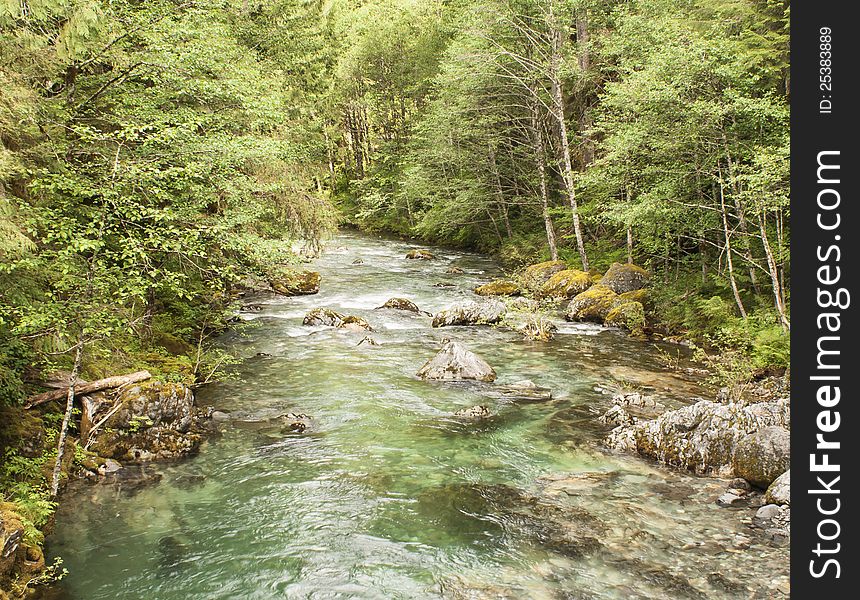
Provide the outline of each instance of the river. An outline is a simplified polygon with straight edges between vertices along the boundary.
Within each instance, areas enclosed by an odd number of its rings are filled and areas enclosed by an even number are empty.
[[[313,267],[323,275],[319,295],[260,298],[261,311],[241,313],[245,325],[222,336],[221,344],[245,360],[232,369],[234,379],[207,386],[198,393],[198,404],[230,412],[231,418],[193,459],[151,467],[161,476],[157,483],[79,485],[67,494],[48,545],[51,556],[62,556],[70,573],[57,588],[60,598],[79,600],[189,600],[302,598],[749,598],[788,573],[787,551],[760,543],[745,522],[751,511],[719,508],[713,503],[726,482],[672,472],[640,459],[603,452],[596,417],[610,405],[608,390],[638,385],[673,404],[713,392],[693,375],[666,365],[665,356],[680,350],[633,339],[618,331],[557,320],[560,329],[552,342],[527,342],[520,333],[492,327],[430,328],[430,318],[401,311],[375,309],[391,297],[406,297],[431,313],[473,295],[472,288],[500,274],[498,264],[484,256],[436,248],[437,261],[404,260],[413,244],[344,233],[331,241]],[[419,380],[414,374],[439,348],[444,338],[460,340],[496,368],[496,384],[433,383]],[[367,318],[378,346],[361,343],[364,333],[302,325],[303,314],[318,306]],[[518,402],[491,393],[495,387],[527,379],[552,390],[552,401]],[[452,417],[453,410],[483,403],[497,416],[474,424]],[[274,418],[289,412],[308,414],[312,425],[303,433],[290,433]],[[462,267],[464,274],[447,274],[450,266]]]

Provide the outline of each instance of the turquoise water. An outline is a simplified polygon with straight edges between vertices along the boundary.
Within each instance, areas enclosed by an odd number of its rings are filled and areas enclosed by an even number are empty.
[[[558,322],[560,330],[553,342],[528,342],[518,333],[490,327],[431,328],[429,317],[376,308],[392,297],[408,297],[424,310],[434,313],[460,298],[473,298],[472,288],[500,274],[497,265],[486,257],[439,249],[437,261],[406,261],[410,244],[349,234],[334,239],[314,266],[323,276],[321,294],[298,298],[260,297],[261,311],[242,313],[245,326],[224,336],[221,343],[246,360],[234,369],[235,380],[210,385],[198,393],[198,403],[229,412],[231,417],[192,460],[147,467],[159,480],[142,486],[132,480],[75,487],[61,508],[48,550],[63,558],[70,574],[54,592],[61,598],[79,599],[462,598],[747,598],[787,581],[788,551],[761,544],[742,521],[750,512],[718,508],[713,503],[726,483],[662,470],[646,462],[603,452],[595,417],[608,407],[610,397],[599,390],[633,386],[653,391],[670,404],[712,392],[684,372],[670,371],[654,346],[596,326]],[[495,384],[430,383],[413,376],[447,338],[460,340],[492,364],[500,376]],[[319,305],[368,319],[378,346],[362,343],[363,333],[301,325],[303,314]],[[525,379],[552,390],[552,401],[518,402],[492,395],[493,388]],[[290,412],[310,415],[310,427],[302,434],[286,432],[276,417]],[[452,417],[454,411],[480,403],[496,415],[478,424]],[[446,274],[450,266],[463,267],[465,275]]]

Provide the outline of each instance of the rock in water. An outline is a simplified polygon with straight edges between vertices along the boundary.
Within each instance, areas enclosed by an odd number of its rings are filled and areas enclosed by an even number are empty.
[[[362,331],[373,331],[372,327],[364,318],[350,315],[343,318],[342,322],[336,327],[347,329],[351,331],[361,332]]]
[[[600,284],[610,289],[617,294],[621,294],[641,289],[647,286],[650,280],[650,276],[646,270],[633,264],[629,264],[613,263],[601,279]]]
[[[739,441],[732,462],[735,474],[762,488],[766,488],[790,467],[790,432],[782,426],[769,426],[744,437]]]
[[[486,382],[493,382],[496,378],[496,374],[493,368],[481,358],[469,350],[459,342],[452,341],[445,344],[441,350],[418,371],[417,376],[423,379],[442,380],[474,380]]]
[[[783,505],[790,505],[790,469],[778,477],[769,487],[765,495],[765,501],[772,504]]]
[[[506,310],[505,304],[497,300],[485,300],[480,302],[468,301],[457,304],[436,314],[432,322],[432,327],[438,327],[456,325],[472,325],[497,323],[505,316]]]
[[[521,291],[518,285],[514,282],[503,280],[497,280],[477,287],[474,291],[477,295],[484,296],[512,296],[519,295]]]
[[[436,256],[430,252],[426,250],[418,249],[409,251],[406,255],[406,259],[431,260],[436,259]]]
[[[589,321],[602,323],[613,309],[618,296],[613,290],[601,284],[597,284],[574,297],[568,306],[565,317],[569,321]]]
[[[665,412],[656,419],[621,425],[612,430],[605,441],[609,447],[619,450],[634,451],[667,464],[692,470],[701,474],[710,473],[726,476],[744,476],[733,468],[733,458],[740,441],[750,433],[773,426],[786,427],[790,424],[790,400],[784,399],[773,402],[763,402],[745,406],[735,404],[729,405],[703,400],[691,405]],[[787,463],[777,474],[788,468]]]
[[[450,267],[446,270],[447,275],[448,274],[464,274],[465,272],[462,268],[454,266]]]
[[[276,293],[287,296],[307,295],[319,293],[321,277],[318,272],[308,271],[282,271],[269,277],[269,284]]]
[[[103,457],[134,462],[142,462],[147,460],[173,458],[194,452],[199,446],[202,436],[194,430],[198,418],[194,410],[194,399],[191,389],[184,385],[173,383],[148,382],[119,390],[115,401],[117,407],[114,411],[110,405],[101,405],[98,412],[90,416],[90,421],[98,423],[103,417],[108,418],[99,429],[92,432],[95,437],[93,450]]]
[[[382,309],[389,309],[402,310],[415,313],[419,313],[421,312],[415,303],[405,298],[396,297],[388,300],[381,306],[377,308]]]
[[[319,325],[323,325],[337,327],[344,323],[344,315],[341,314],[329,309],[323,308],[316,308],[307,313],[303,320],[303,324],[312,326]]]

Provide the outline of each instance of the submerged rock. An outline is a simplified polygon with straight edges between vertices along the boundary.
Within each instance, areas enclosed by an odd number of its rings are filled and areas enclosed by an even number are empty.
[[[650,276],[646,270],[636,265],[630,264],[613,263],[601,279],[600,284],[610,289],[617,294],[621,294],[641,289],[647,286],[650,281]]]
[[[542,316],[530,317],[527,321],[519,330],[527,339],[538,341],[549,341],[553,338],[558,328],[550,319]]]
[[[309,295],[318,293],[320,288],[321,277],[318,272],[310,271],[293,271],[283,270],[269,277],[269,284],[276,293],[287,296]]]
[[[485,284],[475,288],[474,292],[481,296],[512,296],[519,295],[521,291],[518,285],[513,282],[505,280],[497,280],[492,282]]]
[[[450,341],[444,345],[442,349],[418,371],[417,376],[424,379],[441,380],[473,380],[491,382],[496,379],[496,374],[493,368],[481,358],[457,341]]]
[[[431,260],[436,259],[436,256],[432,253],[426,250],[419,249],[415,249],[410,251],[406,255],[406,259]]]
[[[790,406],[788,400],[765,402],[744,406],[737,404],[726,405],[710,401],[702,400],[694,404],[666,412],[656,419],[621,425],[612,430],[604,441],[609,447],[620,450],[632,451],[670,465],[684,468],[700,473],[712,473],[724,476],[743,476],[734,470],[733,459],[738,443],[749,434],[771,426],[790,427]]]
[[[484,300],[479,302],[471,301],[465,301],[454,305],[436,314],[432,322],[432,327],[439,327],[457,325],[474,325],[499,323],[506,313],[506,308],[503,302],[495,300]]]
[[[782,426],[768,426],[744,437],[738,442],[732,461],[734,473],[738,476],[761,488],[766,488],[790,467],[790,432]]]
[[[388,309],[401,310],[416,313],[420,313],[421,311],[415,303],[405,298],[396,297],[388,300],[381,306],[377,309]]]
[[[448,274],[464,274],[465,272],[462,268],[454,266],[450,267],[446,270],[447,275]]]
[[[455,417],[470,419],[483,419],[492,416],[492,414],[488,408],[488,407],[481,405],[470,407],[454,412]]]
[[[574,269],[567,269],[554,273],[543,285],[538,292],[541,297],[558,298],[571,298],[587,290],[592,284],[592,278],[590,274],[586,272]]]
[[[522,282],[524,287],[535,292],[540,291],[546,282],[555,274],[568,269],[567,265],[562,261],[548,261],[527,266],[522,276]]]
[[[541,387],[529,380],[523,380],[510,384],[497,386],[486,392],[487,396],[505,401],[519,403],[529,403],[544,402],[552,400],[553,396],[550,388]]]
[[[113,401],[85,407],[90,413],[87,419],[93,423],[105,422],[98,428],[91,431],[94,438],[92,448],[99,456],[133,462],[172,458],[196,452],[202,439],[197,425],[200,418],[194,408],[194,397],[190,388],[182,384],[154,382],[150,381],[120,390]]]

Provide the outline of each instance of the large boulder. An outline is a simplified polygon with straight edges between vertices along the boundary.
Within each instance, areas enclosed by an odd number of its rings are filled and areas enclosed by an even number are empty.
[[[768,426],[744,437],[738,442],[732,462],[735,475],[744,479],[761,488],[766,488],[790,467],[790,432],[782,426]]]
[[[305,270],[301,271],[284,270],[270,276],[268,281],[271,287],[276,293],[287,296],[309,295],[318,293],[320,288],[321,275],[317,272]]]
[[[790,469],[778,477],[768,488],[765,495],[765,502],[770,504],[785,505],[790,505]]]
[[[601,279],[600,284],[607,287],[617,294],[638,290],[647,286],[650,280],[650,274],[644,269],[632,264],[613,263]]]
[[[175,458],[196,451],[202,439],[200,432],[196,430],[198,416],[194,407],[194,397],[190,388],[182,384],[149,381],[120,390],[114,399],[104,402],[85,405],[87,421],[97,424],[90,431],[93,441],[92,450],[100,456],[125,461],[139,462],[157,459]]]
[[[665,412],[656,419],[621,425],[610,432],[604,442],[610,447],[619,450],[632,451],[670,465],[691,470],[701,474],[711,473],[728,477],[736,476],[733,461],[739,442],[750,434],[769,427],[790,428],[790,403],[786,398],[771,402],[763,402],[749,405],[727,404],[703,400],[691,405]]]
[[[523,274],[522,279],[523,285],[528,289],[535,292],[539,291],[548,280],[556,273],[566,270],[569,267],[562,261],[548,261],[531,265],[526,268]]]
[[[436,259],[436,256],[430,252],[426,250],[420,249],[415,249],[409,251],[406,255],[406,259],[421,260],[432,260]]]
[[[484,296],[513,296],[518,295],[522,292],[516,283],[505,280],[497,280],[475,288],[474,292],[479,295]]]
[[[579,294],[571,300],[566,311],[565,318],[569,321],[587,321],[603,323],[614,307],[619,296],[613,290],[601,284],[598,284]]]
[[[450,341],[418,371],[417,375],[423,379],[442,380],[474,380],[486,382],[491,382],[495,380],[496,376],[494,369],[480,357],[466,348],[463,344],[455,341]]]
[[[587,290],[592,284],[592,276],[587,272],[574,269],[566,269],[555,273],[546,281],[540,289],[539,294],[542,297],[555,298],[571,298]]]
[[[439,327],[457,325],[473,325],[498,323],[506,314],[505,304],[497,300],[484,300],[479,302],[467,301],[456,304],[436,314],[432,322],[432,327]]]

